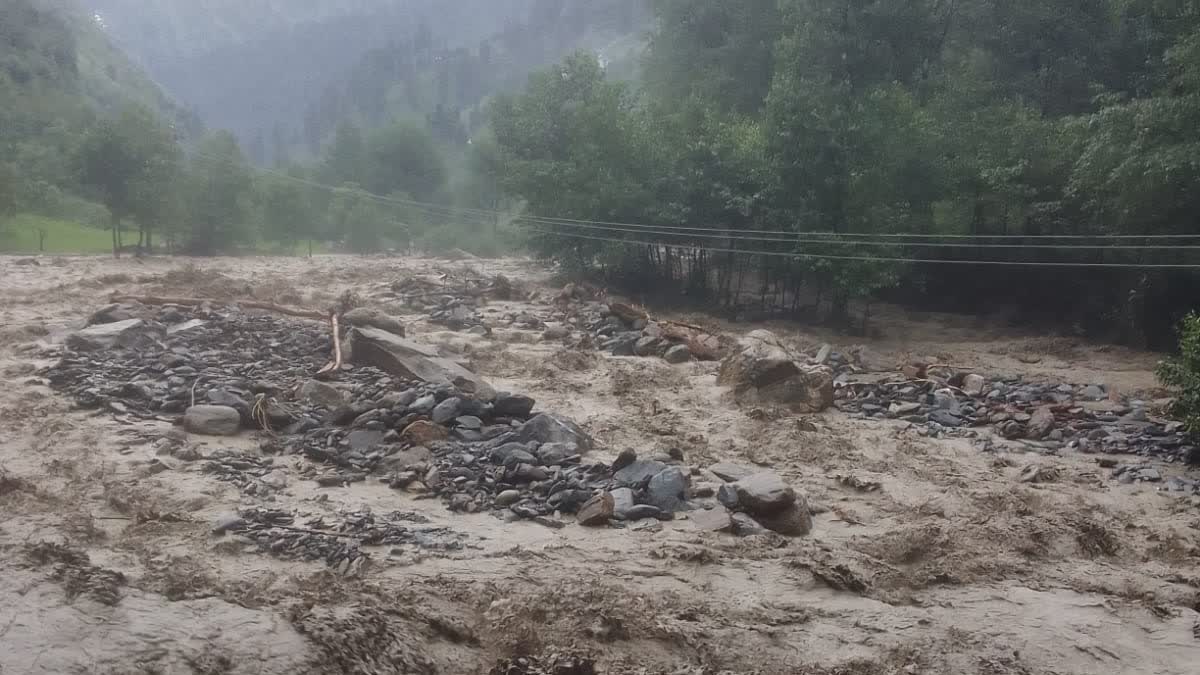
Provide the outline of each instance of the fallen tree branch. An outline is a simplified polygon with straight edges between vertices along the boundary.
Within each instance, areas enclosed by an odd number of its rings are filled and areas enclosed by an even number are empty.
[[[177,305],[194,307],[207,303],[218,305],[235,305],[248,309],[256,309],[274,312],[286,315],[323,321],[327,317],[321,312],[299,308],[289,307],[266,302],[243,300],[233,300],[225,301],[197,298],[119,295],[114,293],[110,298],[110,302],[135,302],[147,305]]]

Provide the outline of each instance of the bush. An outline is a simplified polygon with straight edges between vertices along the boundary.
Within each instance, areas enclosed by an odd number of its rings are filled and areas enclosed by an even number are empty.
[[[1159,380],[1165,385],[1175,390],[1177,396],[1170,412],[1184,422],[1188,431],[1194,436],[1200,436],[1200,315],[1191,312],[1181,323],[1179,329],[1179,355],[1165,359],[1159,363],[1156,373]]]

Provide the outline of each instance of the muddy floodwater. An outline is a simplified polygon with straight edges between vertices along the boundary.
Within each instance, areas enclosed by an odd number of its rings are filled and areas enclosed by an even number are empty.
[[[826,343],[841,362],[837,405],[815,415],[738,402],[718,380],[720,361],[613,354],[612,339],[593,333],[585,312],[602,300],[562,294],[563,282],[532,260],[318,257],[202,259],[0,258],[0,673],[247,673],[862,674],[1196,674],[1200,665],[1200,471],[1186,466],[1186,447],[1156,406],[1166,395],[1152,377],[1155,355],[1038,334],[972,317],[917,314],[890,307],[875,313],[870,338],[788,323],[735,324],[699,313],[649,307],[653,317],[695,327],[731,346],[753,330],[769,330],[797,354],[816,355]],[[483,460],[473,451],[427,457],[409,474],[393,454],[354,451],[386,437],[399,454],[448,432],[432,423],[408,429],[417,414],[294,427],[298,415],[271,422],[271,396],[250,397],[242,432],[228,437],[189,433],[178,423],[182,410],[213,388],[168,362],[184,388],[167,407],[139,408],[131,386],[143,380],[135,362],[102,365],[93,351],[76,368],[118,371],[124,382],[78,384],[105,375],[76,369],[69,384],[51,374],[76,353],[72,337],[115,295],[212,301],[179,310],[178,320],[207,322],[207,343],[186,343],[216,379],[270,373],[282,405],[332,357],[329,323],[235,305],[238,300],[323,311],[354,304],[399,320],[408,339],[503,391],[536,400],[536,410],[572,421],[591,442],[568,445],[551,463],[572,475],[581,502],[625,451],[679,470],[690,486],[663,518],[600,519],[587,528],[551,489],[471,491]],[[715,498],[718,463],[771,474],[800,496],[813,520],[809,534],[751,533],[698,515],[729,517]],[[447,423],[462,439],[508,423],[517,430],[529,415],[462,408]],[[400,385],[354,365],[322,381],[337,389],[383,396]],[[485,468],[535,487],[551,480],[532,460]],[[957,370],[950,392],[926,381]],[[420,299],[457,293],[466,301],[454,306]],[[417,400],[395,401],[389,411],[420,409]],[[492,292],[499,274],[512,291]],[[919,361],[930,373],[903,370]]]

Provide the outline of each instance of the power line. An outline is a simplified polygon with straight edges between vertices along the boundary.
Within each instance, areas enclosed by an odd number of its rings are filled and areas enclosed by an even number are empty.
[[[1162,269],[1200,269],[1200,264],[1158,264],[1021,261],[970,260],[859,256],[846,256],[738,249],[692,245],[688,244],[674,245],[666,243],[604,237],[540,230],[540,233],[554,236],[633,245],[678,247],[710,252],[808,259],[875,262],[969,265],[1047,267],[1097,268]]]
[[[809,239],[790,237],[764,237],[672,232],[657,230],[646,230],[571,223],[555,223],[562,226],[609,232],[617,232],[674,237],[685,237],[723,240],[842,246],[904,247],[917,248],[972,248],[993,249],[1106,250],[1112,251],[1133,250],[1189,250],[1200,249],[1200,245],[1168,244],[1146,245],[1118,244],[1018,244],[925,242]],[[544,224],[548,224],[531,218],[519,217],[515,220]]]
[[[1200,234],[1112,235],[976,235],[954,234],[800,232],[639,224],[526,215],[515,217],[516,221],[545,225],[659,236],[684,236],[713,239],[822,245],[933,248],[963,248],[1021,249],[1136,250],[1200,249],[1200,245],[1172,244],[1153,245],[1117,244],[994,244],[902,241],[906,239],[948,239],[952,240],[985,239],[1058,239],[1081,240],[1085,239],[1150,240],[1200,239]],[[360,189],[354,194],[375,202],[418,209],[444,216],[470,216],[478,218],[511,217],[506,213],[493,210],[454,206],[379,195]],[[255,171],[300,184],[329,191],[347,189],[293,176],[276,170],[254,167]],[[193,152],[195,156],[216,161],[226,160],[201,152]],[[797,237],[818,237],[818,239],[797,239]],[[838,238],[856,238],[842,241]],[[770,237],[754,235],[778,235]]]

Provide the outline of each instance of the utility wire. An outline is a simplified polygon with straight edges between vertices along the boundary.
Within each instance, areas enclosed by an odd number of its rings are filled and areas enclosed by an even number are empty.
[[[954,234],[798,232],[642,224],[546,217],[531,215],[515,217],[515,221],[554,226],[661,236],[684,236],[728,240],[815,244],[819,245],[902,246],[925,248],[974,248],[1021,249],[1141,250],[1200,249],[1200,245],[1169,244],[1153,245],[1114,244],[1110,245],[1090,244],[995,244],[901,241],[905,239],[948,239],[958,241],[980,239],[1070,239],[1159,240],[1200,239],[1200,234],[1110,235],[976,235]],[[438,215],[461,217],[465,214],[478,218],[512,217],[500,211],[446,205],[374,194],[360,188],[355,194],[372,201],[392,205],[421,209]],[[294,176],[276,170],[254,167],[255,171],[299,184],[329,191],[347,189]],[[194,156],[215,161],[227,161],[201,152],[193,152]],[[801,240],[796,237],[819,237]]]
[[[1200,264],[1162,264],[1026,261],[969,260],[945,259],[925,259],[894,257],[847,256],[739,249],[682,244],[668,244],[661,242],[656,242],[593,236],[580,234],[535,230],[543,234],[569,238],[634,245],[677,247],[710,252],[806,259],[877,262],[970,265],[1048,267],[1095,268],[1164,269],[1200,269]]]

